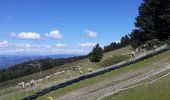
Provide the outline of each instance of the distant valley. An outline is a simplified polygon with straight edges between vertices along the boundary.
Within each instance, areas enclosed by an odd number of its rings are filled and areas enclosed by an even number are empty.
[[[22,63],[30,60],[40,59],[49,58],[55,59],[58,58],[67,58],[68,57],[79,56],[75,54],[58,54],[56,55],[0,55],[0,69],[5,68],[7,68],[16,64]]]

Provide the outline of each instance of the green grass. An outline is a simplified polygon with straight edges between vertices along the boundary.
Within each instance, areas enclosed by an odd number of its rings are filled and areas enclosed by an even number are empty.
[[[95,77],[89,79],[83,80],[77,83],[75,83],[66,87],[60,89],[56,91],[50,92],[50,93],[38,98],[38,100],[41,100],[48,96],[55,98],[59,97],[60,96],[70,92],[76,89],[88,86],[89,85],[95,84],[97,82],[108,79],[113,76],[116,75],[118,75],[125,72],[133,70],[140,68],[144,68],[144,67],[152,64],[156,62],[154,61],[161,60],[163,58],[167,58],[166,61],[169,61],[170,59],[170,51],[166,51],[168,52],[165,52],[161,54],[155,56],[144,60],[135,64],[132,64],[128,66],[115,70],[112,71]]]
[[[110,57],[110,59],[103,60],[102,62],[99,62],[99,65],[103,67],[112,65],[116,63],[118,63],[122,61],[124,61],[130,58],[128,57],[130,56],[124,55],[120,55],[118,56],[114,56]]]
[[[169,89],[170,81],[170,75],[167,76],[151,84],[147,84],[139,86],[134,88],[119,92],[116,94],[108,96],[102,99],[103,100],[170,100],[170,87]]]
[[[24,98],[26,97],[24,96],[29,96],[30,94],[35,93],[39,91],[38,89],[34,90],[28,91],[23,90],[16,93],[18,94],[12,94],[8,96],[6,96],[2,99],[5,100],[20,100]]]

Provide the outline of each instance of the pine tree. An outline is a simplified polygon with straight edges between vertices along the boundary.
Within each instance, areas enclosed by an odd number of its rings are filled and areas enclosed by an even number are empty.
[[[122,37],[120,41],[121,45],[121,47],[122,47],[126,46],[130,44],[130,39],[128,35],[126,35]]]
[[[136,19],[135,26],[136,26],[138,31],[133,32],[133,33],[138,34],[140,34],[141,38],[135,37],[135,39],[142,39],[137,41],[144,42],[146,42],[148,40],[154,39],[156,38],[160,40],[166,40],[170,34],[170,0],[143,0],[143,3],[140,5],[139,10],[139,17],[138,15]],[[137,34],[136,36],[138,36]]]
[[[89,58],[91,62],[98,62],[102,60],[103,54],[103,49],[99,46],[101,45],[97,44],[96,45],[93,49],[89,54]]]

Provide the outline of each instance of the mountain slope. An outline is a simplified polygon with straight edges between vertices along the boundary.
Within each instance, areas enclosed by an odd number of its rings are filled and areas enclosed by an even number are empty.
[[[48,96],[50,96],[54,98],[57,98],[57,100],[67,100],[69,97],[69,100],[73,100],[77,99],[80,100],[84,98],[84,99],[88,97],[88,100],[97,100],[93,98],[95,97],[99,97],[98,93],[98,91],[102,90],[103,91],[102,89],[109,88],[107,87],[112,86],[125,81],[125,82],[141,75],[145,75],[143,76],[149,75],[144,73],[152,72],[154,70],[161,70],[161,66],[162,67],[165,65],[170,64],[170,51],[167,51],[167,52],[160,54],[145,60],[135,64],[130,65],[126,67],[121,68],[105,74],[81,81],[72,85],[65,87],[56,91],[50,93],[44,96],[39,98],[38,100],[40,100]],[[100,93],[106,93],[104,92],[99,92]],[[168,71],[170,71],[169,69]],[[100,95],[101,97],[101,94]],[[90,99],[91,98],[93,99]]]

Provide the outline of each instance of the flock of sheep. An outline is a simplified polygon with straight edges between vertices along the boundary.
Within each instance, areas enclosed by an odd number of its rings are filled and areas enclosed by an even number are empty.
[[[70,69],[66,70],[68,71],[66,71],[62,70],[64,71],[59,71],[50,75],[45,76],[45,78],[35,80],[31,80],[28,82],[22,82],[18,83],[18,87],[21,88],[26,88],[39,86],[37,85],[40,84],[45,80],[48,80],[53,77],[56,76],[60,75],[65,74],[65,73],[70,71]],[[71,68],[71,70],[76,71],[79,71],[79,74],[83,74],[83,71],[82,71],[80,66],[76,66],[76,67]],[[88,73],[89,72],[93,72],[93,68],[87,68]],[[69,78],[72,76],[69,74],[68,77]]]
[[[132,58],[143,53],[146,53],[147,49],[146,45],[149,45],[147,43],[145,44],[140,46],[133,51],[129,52],[131,53],[126,54]],[[166,44],[164,45],[163,45],[159,47],[156,45],[153,46],[152,50],[159,49],[163,47],[163,46],[167,46],[167,44]]]
[[[146,52],[147,50],[146,49],[146,45],[145,44],[137,48],[133,51],[132,51],[126,55],[130,56],[130,58],[136,57],[135,56]],[[156,47],[158,46],[154,46],[154,49],[158,48]]]
[[[35,87],[36,86],[42,82],[43,81],[45,81],[43,79],[39,79],[37,80],[31,80],[28,82],[22,82],[18,83],[18,87],[23,88]]]

